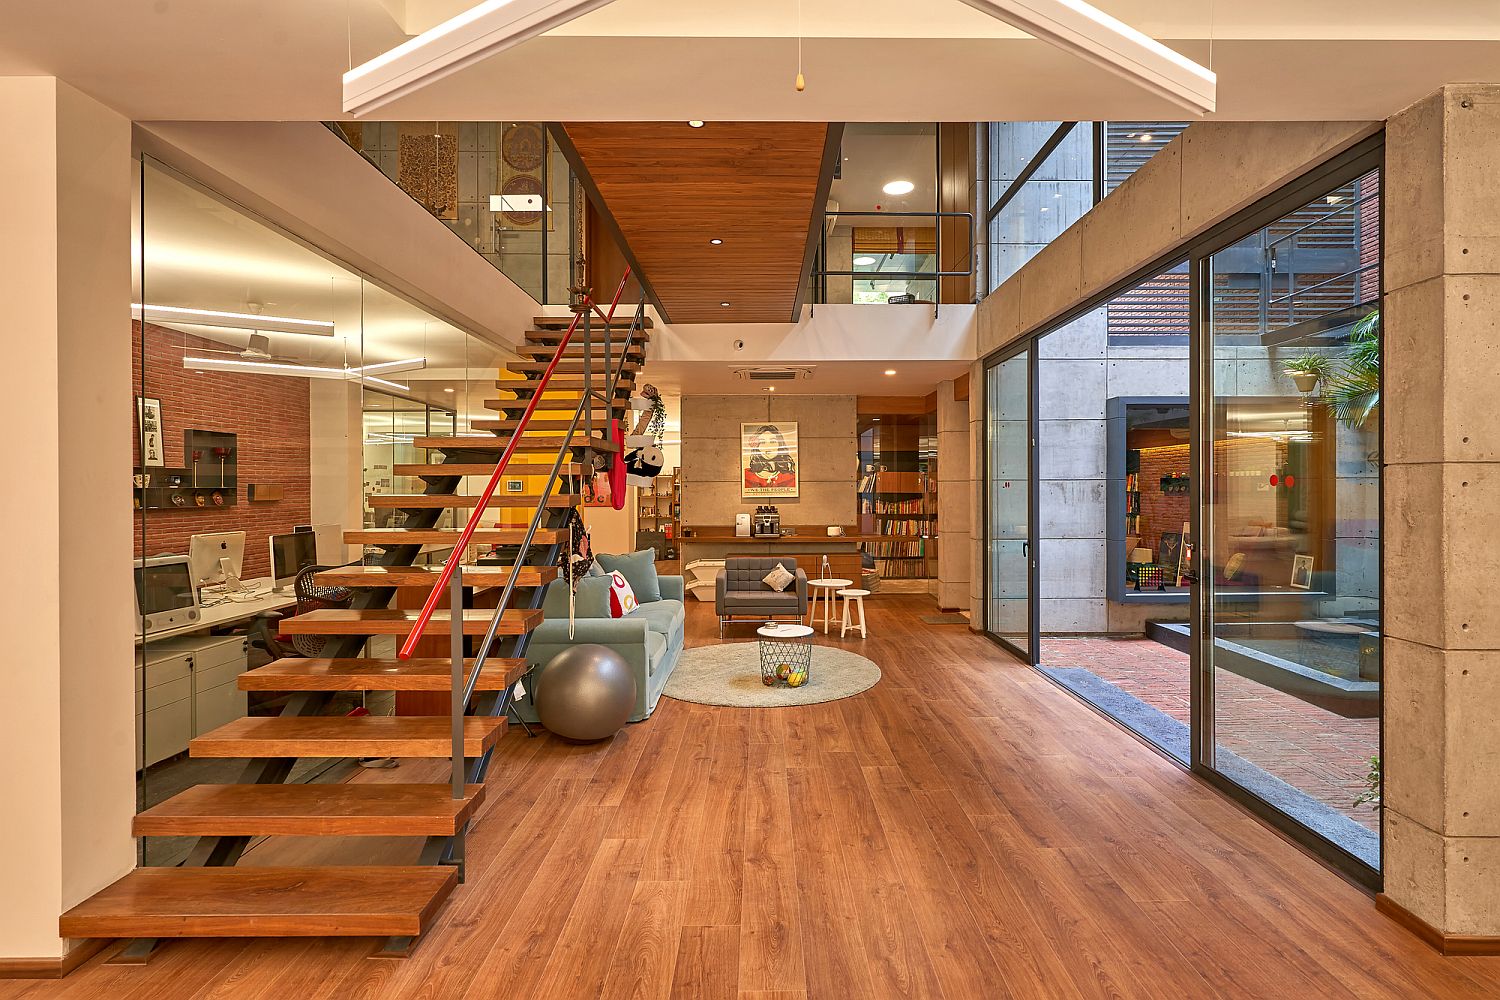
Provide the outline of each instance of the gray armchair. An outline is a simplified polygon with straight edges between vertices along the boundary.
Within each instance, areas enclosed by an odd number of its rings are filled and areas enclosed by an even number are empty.
[[[807,614],[809,594],[807,576],[792,557],[728,557],[725,567],[717,574],[716,607],[722,637],[726,625],[739,615],[762,620],[778,617],[795,617],[799,620]],[[763,578],[779,563],[796,576],[795,582],[784,591],[777,592],[764,583]]]

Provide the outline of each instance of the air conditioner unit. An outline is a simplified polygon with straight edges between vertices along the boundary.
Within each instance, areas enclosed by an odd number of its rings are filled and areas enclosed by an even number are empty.
[[[735,376],[740,379],[747,379],[753,381],[793,381],[799,378],[810,379],[813,374],[813,368],[809,366],[783,367],[764,367],[738,368],[734,370]]]

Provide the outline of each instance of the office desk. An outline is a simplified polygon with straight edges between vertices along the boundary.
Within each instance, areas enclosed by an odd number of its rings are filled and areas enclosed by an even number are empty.
[[[144,637],[138,633],[135,637],[136,644],[141,645],[145,641],[154,641],[248,621],[263,612],[281,610],[296,605],[295,596],[289,592],[284,594],[269,592],[248,601],[224,600],[211,607],[203,608],[198,621],[168,628],[152,631]],[[267,577],[260,579],[243,581],[247,587],[252,589],[269,587],[271,582]]]

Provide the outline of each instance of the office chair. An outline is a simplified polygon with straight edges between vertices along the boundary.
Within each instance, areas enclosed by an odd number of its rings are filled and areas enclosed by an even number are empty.
[[[283,612],[269,611],[257,616],[250,630],[250,644],[262,648],[274,659],[295,656],[311,658],[321,655],[329,637],[314,635],[295,635],[284,637],[290,640],[290,646],[276,634],[273,626],[284,617]],[[294,579],[293,588],[296,599],[294,614],[301,615],[316,610],[329,608],[346,609],[352,607],[354,592],[351,588],[322,586],[315,582],[315,574],[337,567],[314,565],[299,570]]]

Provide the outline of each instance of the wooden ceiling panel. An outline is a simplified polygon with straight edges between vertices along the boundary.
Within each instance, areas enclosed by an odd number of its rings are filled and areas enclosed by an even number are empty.
[[[563,126],[580,162],[670,320],[675,323],[728,322],[787,322],[796,300],[830,126],[824,123],[774,122],[709,122],[697,130],[684,122],[627,122],[623,123],[570,123]]]

